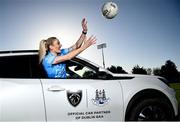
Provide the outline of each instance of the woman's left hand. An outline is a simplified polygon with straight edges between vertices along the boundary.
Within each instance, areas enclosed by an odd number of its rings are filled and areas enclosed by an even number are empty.
[[[87,27],[87,22],[85,18],[83,18],[82,23],[81,21],[83,31],[86,32],[87,32],[88,28]]]

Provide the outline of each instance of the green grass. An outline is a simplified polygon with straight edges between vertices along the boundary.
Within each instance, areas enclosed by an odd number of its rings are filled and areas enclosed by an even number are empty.
[[[175,89],[176,93],[176,97],[178,101],[178,104],[180,105],[180,83],[173,83],[169,85],[171,86],[170,87],[174,89]],[[179,113],[178,120],[180,120],[180,115]],[[179,106],[179,110],[180,110],[180,106]]]
[[[176,93],[176,97],[178,101],[179,105],[180,103],[180,83],[173,83],[169,85],[171,86],[170,87],[174,89],[175,89]]]

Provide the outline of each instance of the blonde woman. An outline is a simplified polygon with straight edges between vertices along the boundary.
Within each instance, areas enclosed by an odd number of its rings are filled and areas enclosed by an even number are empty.
[[[92,36],[90,38],[86,39],[87,29],[87,22],[84,17],[84,19],[82,21],[82,28],[83,30],[81,35],[77,42],[72,46],[69,48],[65,49],[61,49],[62,45],[59,40],[55,37],[51,37],[46,40],[42,40],[40,43],[39,52],[39,63],[42,64],[49,78],[66,78],[66,64],[63,62],[71,59],[92,45],[96,43],[96,38]]]

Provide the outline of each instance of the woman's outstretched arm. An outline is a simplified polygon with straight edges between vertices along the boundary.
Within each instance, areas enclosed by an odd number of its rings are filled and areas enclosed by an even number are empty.
[[[83,42],[86,37],[87,30],[88,30],[87,26],[87,22],[85,18],[83,18],[82,23],[81,21],[83,31],[82,32],[82,33],[79,38],[77,42],[69,48],[69,51],[72,51],[76,49],[80,48]]]
[[[79,48],[74,50],[67,54],[63,56],[57,56],[54,61],[53,64],[55,64],[66,61],[66,60],[70,60],[74,57],[79,54],[86,49],[92,45],[95,44],[97,39],[95,37],[91,36],[88,40],[85,40],[83,45]]]

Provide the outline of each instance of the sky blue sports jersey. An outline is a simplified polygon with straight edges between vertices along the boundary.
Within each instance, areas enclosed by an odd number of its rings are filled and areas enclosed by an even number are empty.
[[[56,64],[52,64],[56,57],[54,54],[49,51],[45,57],[44,58],[42,64],[49,78],[66,78],[66,64],[63,62]],[[69,52],[68,48],[66,49],[61,49],[61,51],[58,55],[62,56],[68,54]]]

